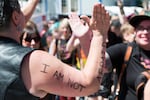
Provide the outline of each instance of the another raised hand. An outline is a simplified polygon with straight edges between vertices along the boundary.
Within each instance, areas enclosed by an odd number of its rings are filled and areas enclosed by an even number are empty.
[[[79,17],[77,14],[78,13],[71,13],[69,16],[69,23],[73,32],[73,33],[76,37],[80,37],[84,35],[88,32],[89,28],[88,24],[83,22]]]
[[[84,15],[81,16],[81,20],[79,17],[76,13],[72,13],[69,17],[69,22],[73,32],[73,35],[77,36],[75,37],[80,37],[80,39],[82,47],[84,50],[86,57],[88,54],[88,53],[90,45],[92,33],[94,34],[92,35],[105,35],[105,39],[104,40],[106,39],[108,30],[109,28],[110,21],[110,17],[109,15],[102,4],[98,3],[94,5],[93,10],[92,18],[90,19],[88,16]]]
[[[94,5],[93,10],[92,18],[90,19],[86,16],[85,15],[80,17],[85,21],[83,23],[82,21],[76,13],[72,13],[69,17],[69,22],[71,27],[73,31],[75,36],[80,37],[86,34],[89,30],[89,29],[93,31],[98,31],[102,34],[103,34],[107,33],[109,26],[110,17],[109,15],[102,4],[98,3]]]
[[[88,16],[84,15],[81,16],[81,20],[79,17],[76,13],[72,13],[69,17],[69,22],[71,27],[73,31],[73,34],[78,37],[82,37],[82,46],[85,46],[82,48],[85,48],[85,52],[86,56],[88,53],[88,49],[86,48],[89,48],[91,38],[92,32],[94,36],[95,34],[100,35],[105,35],[105,37],[107,37],[107,33],[109,28],[110,22],[110,17],[108,13],[105,9],[103,5],[99,3],[98,3],[94,5],[93,10],[92,18],[90,19]],[[87,34],[86,35],[86,36],[83,35]]]
[[[86,16],[84,15],[83,19],[80,19],[78,15],[76,14],[78,13],[71,13],[69,17],[69,23],[73,32],[73,34],[71,38],[73,40],[75,40],[76,36],[77,37],[80,39],[80,43],[82,47],[84,50],[86,56],[88,55],[88,51],[90,50],[88,50],[90,47],[90,43],[91,37],[92,35],[90,30],[88,21],[91,20]],[[69,45],[68,47],[70,47],[70,43]],[[72,42],[74,41],[70,41]],[[86,19],[88,20],[85,20]],[[72,44],[74,43],[71,43]]]

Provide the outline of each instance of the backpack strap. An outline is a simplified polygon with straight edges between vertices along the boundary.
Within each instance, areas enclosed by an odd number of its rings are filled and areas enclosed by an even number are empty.
[[[130,45],[128,45],[125,55],[124,60],[124,62],[121,69],[121,73],[120,73],[117,85],[116,90],[116,96],[118,96],[119,95],[120,87],[121,80],[124,72],[127,65],[127,63],[130,57],[132,50],[133,47]],[[118,98],[114,99],[117,100],[118,100]]]

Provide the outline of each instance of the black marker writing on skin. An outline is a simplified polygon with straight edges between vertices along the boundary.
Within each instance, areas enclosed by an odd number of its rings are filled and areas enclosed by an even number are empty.
[[[102,69],[102,68],[99,68],[98,73],[97,79],[100,84],[103,74]]]
[[[71,81],[70,77],[68,80],[68,86],[71,88],[81,91],[86,87],[82,85],[77,82]],[[59,81],[63,81],[64,77],[64,74],[61,73],[57,71],[55,71],[55,74],[54,72],[53,77]]]
[[[102,55],[100,65],[100,67],[98,71],[98,75],[97,78],[100,83],[101,83],[102,78],[103,74],[103,68],[105,65],[105,54],[106,42],[103,42],[102,46],[105,48],[102,50]]]
[[[72,88],[76,90],[79,90],[80,92],[85,88],[87,88],[81,84],[80,84],[77,82],[75,82],[70,79],[68,81],[68,85],[71,89]]]
[[[47,73],[46,71],[47,67],[51,67],[49,66],[51,65],[43,64],[44,66],[43,70],[40,72]]]
[[[56,71],[53,75],[54,78],[58,80],[61,80],[62,81],[64,77],[64,74],[60,73],[61,72]]]

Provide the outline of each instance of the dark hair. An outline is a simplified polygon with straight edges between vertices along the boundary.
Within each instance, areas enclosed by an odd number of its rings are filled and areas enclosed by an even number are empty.
[[[2,29],[9,26],[11,20],[12,14],[14,10],[20,12],[20,5],[18,1],[19,0],[0,0],[0,29]]]
[[[133,16],[129,21],[130,24],[135,28],[137,28],[140,23],[145,20],[150,20],[150,16],[144,15],[135,15],[137,16]]]
[[[33,21],[29,20],[26,24],[25,28],[24,28],[22,33],[21,34],[20,39],[20,43],[22,46],[22,42],[24,34],[27,33],[28,37],[32,36],[30,35],[32,34],[36,34],[37,38],[38,39],[40,43],[40,47],[37,49],[44,50],[44,48],[41,43],[41,38],[39,32],[37,28],[37,26]]]
[[[27,33],[28,37],[29,36],[32,34],[36,34],[36,35],[39,39],[40,42],[41,40],[41,38],[38,31],[37,30],[35,26],[31,26],[36,24],[32,24],[34,23],[32,21],[28,21],[29,24],[27,25],[26,26],[23,30],[23,32],[21,34],[20,38],[20,42],[22,45],[22,40],[25,33]]]
[[[119,19],[115,19],[114,21],[113,19],[110,25],[111,26],[117,27],[117,28],[121,27],[121,24]]]

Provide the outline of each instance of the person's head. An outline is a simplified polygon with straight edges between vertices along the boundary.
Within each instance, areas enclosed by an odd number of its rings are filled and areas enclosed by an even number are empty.
[[[134,41],[134,30],[133,26],[132,26],[128,23],[126,23],[121,26],[120,31],[122,36],[123,42],[130,42]]]
[[[121,24],[119,19],[114,19],[113,21],[112,19],[110,26],[110,30],[116,34],[118,36],[120,36],[120,30]]]
[[[135,16],[131,18],[129,22],[135,29],[135,39],[136,43],[140,45],[140,47],[144,48],[146,50],[150,50],[150,16],[142,15],[137,15],[139,16]]]
[[[57,18],[53,17],[49,19],[51,20],[48,21],[48,27],[52,27],[50,26],[54,24],[54,23],[59,21]]]
[[[49,28],[48,33],[49,34],[51,34],[54,38],[59,39],[61,37],[61,33],[59,32],[59,28],[60,22],[56,22]]]
[[[59,28],[59,32],[67,39],[71,36],[72,32],[71,27],[70,27],[68,18],[63,18],[60,22]]]
[[[24,16],[20,8],[20,4],[19,4],[18,0],[0,0],[0,31],[9,31],[7,30],[11,27],[9,26],[15,26],[13,27],[17,29],[15,30],[19,33],[21,32],[25,24],[25,21]]]
[[[40,40],[41,42],[41,38],[34,25],[35,25],[32,21],[28,21],[25,28],[24,29],[21,35],[20,40],[21,44],[26,47],[32,47],[30,48],[40,49],[41,47],[40,48],[41,45]]]
[[[30,20],[26,23],[25,27],[33,27],[31,28],[35,29],[36,33],[39,34],[39,33],[36,23],[31,20]]]
[[[49,29],[48,22],[47,21],[43,21],[43,30],[47,31]]]

